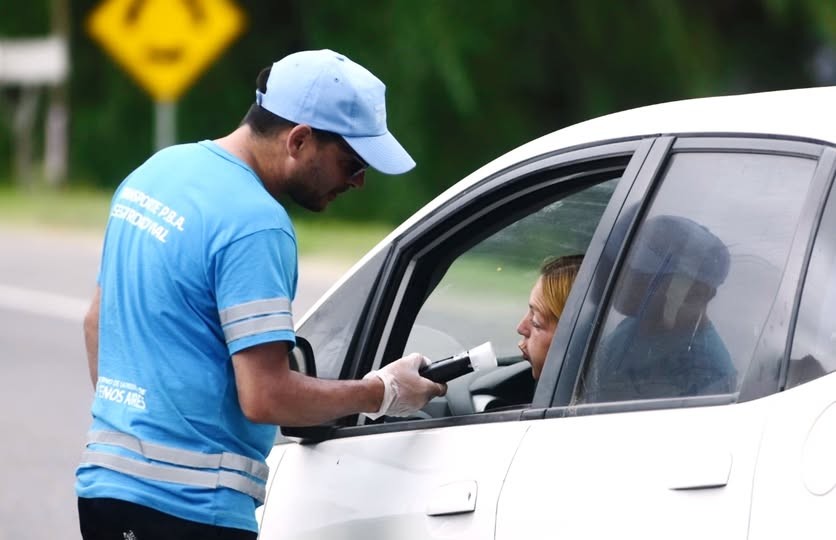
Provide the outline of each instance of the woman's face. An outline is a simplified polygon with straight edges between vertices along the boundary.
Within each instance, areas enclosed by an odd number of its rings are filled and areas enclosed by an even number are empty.
[[[517,332],[523,337],[518,345],[525,359],[532,364],[532,374],[535,380],[539,379],[542,368],[557,325],[557,320],[551,316],[547,314],[543,300],[542,278],[538,278],[530,294],[528,311],[517,326]]]

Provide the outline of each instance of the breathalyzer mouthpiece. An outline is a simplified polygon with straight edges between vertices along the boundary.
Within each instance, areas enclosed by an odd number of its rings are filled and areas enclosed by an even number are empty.
[[[476,370],[480,370],[497,366],[496,354],[491,343],[486,342],[467,351],[451,357],[436,361],[419,369],[419,374],[435,382],[445,383],[451,380]]]

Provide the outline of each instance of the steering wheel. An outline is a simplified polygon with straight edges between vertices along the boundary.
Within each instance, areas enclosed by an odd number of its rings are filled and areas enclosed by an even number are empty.
[[[448,390],[445,396],[431,400],[422,412],[433,418],[474,414],[499,407],[530,403],[534,392],[535,382],[532,376],[530,363],[521,359],[508,363],[509,359],[504,359],[503,364],[494,369],[472,372],[448,382]]]

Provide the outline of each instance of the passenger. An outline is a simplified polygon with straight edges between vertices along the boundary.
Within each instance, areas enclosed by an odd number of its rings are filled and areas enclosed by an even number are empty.
[[[632,249],[613,300],[613,308],[625,317],[611,330],[610,325],[614,312],[610,313],[600,345],[584,378],[582,402],[595,402],[718,394],[732,392],[736,389],[736,372],[727,349],[707,314],[707,306],[729,273],[730,256],[726,245],[705,227],[691,220],[675,216],[655,216],[640,229],[636,246]]]
[[[538,381],[559,319],[583,258],[582,254],[547,259],[541,267],[539,276],[530,294],[528,311],[517,327],[517,331],[523,338],[518,345],[525,360],[531,363],[533,378]]]

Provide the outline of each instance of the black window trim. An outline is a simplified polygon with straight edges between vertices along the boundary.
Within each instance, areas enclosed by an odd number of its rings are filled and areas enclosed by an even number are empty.
[[[819,232],[823,226],[836,223],[836,204],[827,217],[825,211],[829,202],[836,203],[836,198],[833,191],[833,185],[836,181],[836,147],[829,146],[824,148],[814,176],[814,182],[820,174],[820,181],[825,184],[819,205],[815,213],[811,218],[813,222],[807,244],[795,298],[792,315],[789,325],[789,329],[785,352],[780,369],[778,384],[778,391],[784,391],[786,387],[793,345],[804,288],[809,285],[807,277],[809,268],[816,242],[819,238]]]
[[[796,230],[791,242],[782,278],[777,290],[775,300],[765,322],[763,332],[753,352],[753,357],[740,388],[738,399],[740,403],[757,399],[779,392],[781,388],[781,375],[789,361],[792,334],[797,318],[803,280],[809,261],[816,228],[821,216],[832,177],[831,167],[824,164],[821,158],[826,155],[823,146],[818,145],[817,162],[800,214]],[[795,155],[791,157],[806,157]]]
[[[822,148],[820,144],[807,141],[794,140],[789,138],[784,140],[771,137],[767,138],[738,136],[720,137],[709,135],[696,137],[680,136],[673,142],[671,153],[685,152],[692,153],[742,153],[776,155],[812,159],[819,159],[822,153]],[[757,141],[756,145],[752,145],[752,141]]]

